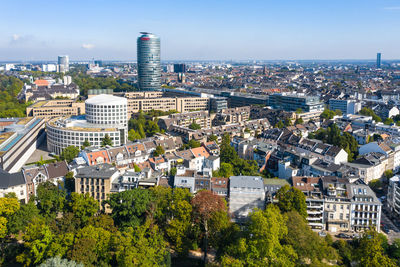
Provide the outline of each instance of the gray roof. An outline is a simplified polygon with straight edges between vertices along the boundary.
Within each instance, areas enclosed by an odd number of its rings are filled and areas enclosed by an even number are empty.
[[[75,177],[80,178],[94,178],[109,179],[114,173],[118,172],[117,168],[110,164],[104,163],[106,164],[101,164],[94,166],[87,166],[80,168],[77,169],[77,173]]]
[[[231,176],[230,179],[230,187],[245,187],[260,188],[264,188],[263,179],[262,177],[258,176]]]
[[[16,173],[9,173],[5,171],[0,169],[0,188],[8,188],[14,186],[22,185],[25,184],[25,180],[23,175],[21,171]]]

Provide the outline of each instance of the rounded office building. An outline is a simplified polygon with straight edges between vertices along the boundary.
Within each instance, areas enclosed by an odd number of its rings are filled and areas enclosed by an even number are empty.
[[[46,125],[47,133],[47,144],[49,151],[59,154],[68,146],[74,146],[81,147],[86,139],[91,146],[100,147],[105,136],[107,135],[111,138],[113,146],[119,146],[126,143],[128,127],[127,126],[127,99],[125,98],[102,94],[88,99],[85,103],[86,115],[67,117],[57,117],[49,120]]]
[[[141,90],[160,90],[161,84],[161,77],[160,54],[160,39],[153,34],[145,32],[141,32],[142,35],[137,39],[137,52],[138,74],[138,85]]]

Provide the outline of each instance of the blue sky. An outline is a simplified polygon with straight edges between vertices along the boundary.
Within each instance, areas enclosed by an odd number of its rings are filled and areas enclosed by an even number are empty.
[[[140,1],[128,0],[71,0],[67,1],[55,0],[0,0],[0,60],[51,60],[56,58],[58,54],[69,54],[72,60],[84,60],[93,58],[127,60],[136,60],[136,39],[140,31],[150,31],[161,37],[162,60],[188,60],[192,59],[207,60],[254,60],[299,59],[373,59],[377,52],[382,52],[382,59],[400,59],[400,0],[336,0],[332,1],[320,0],[250,0],[232,1],[218,0],[180,1],[168,0],[158,1],[144,0]]]

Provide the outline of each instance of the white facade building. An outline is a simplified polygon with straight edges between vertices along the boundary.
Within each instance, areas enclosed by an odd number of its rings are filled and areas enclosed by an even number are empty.
[[[103,139],[107,135],[111,138],[113,146],[119,146],[126,143],[128,130],[127,121],[127,99],[125,98],[101,94],[86,100],[85,105],[86,115],[68,118],[62,117],[54,118],[49,120],[46,125],[47,131],[47,145],[49,150],[57,154],[61,153],[63,149],[69,146],[75,146],[80,147],[87,139],[92,146],[100,147]]]

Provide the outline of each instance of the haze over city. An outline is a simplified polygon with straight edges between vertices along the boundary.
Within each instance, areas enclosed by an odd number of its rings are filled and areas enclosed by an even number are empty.
[[[69,54],[72,60],[87,60],[93,58],[102,58],[106,60],[136,60],[136,38],[140,31],[155,32],[161,39],[162,60],[270,60],[293,59],[374,59],[376,52],[382,52],[384,59],[399,59],[400,36],[398,30],[400,23],[400,1],[250,1],[245,5],[240,1],[106,1],[32,1],[14,1],[4,0],[0,12],[3,23],[0,27],[0,61],[19,60],[53,60],[59,54]]]

